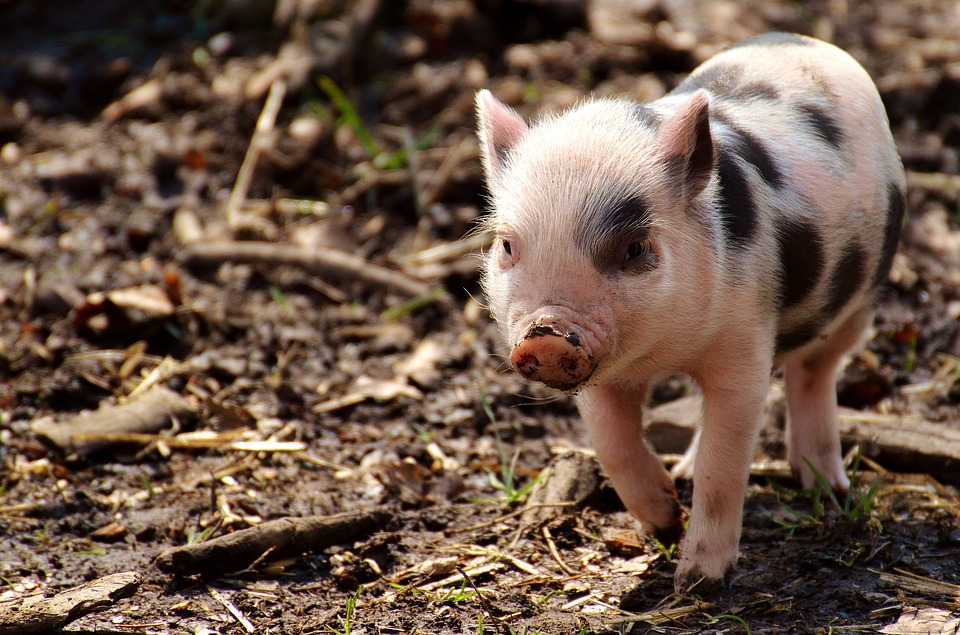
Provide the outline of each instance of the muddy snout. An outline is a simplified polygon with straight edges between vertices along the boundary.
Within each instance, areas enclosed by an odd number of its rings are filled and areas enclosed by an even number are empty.
[[[511,355],[511,361],[515,370],[526,379],[543,383],[552,388],[567,391],[573,390],[590,378],[597,366],[596,360],[585,348],[582,339],[573,329],[555,321],[539,320],[529,326],[519,341],[514,345]]]

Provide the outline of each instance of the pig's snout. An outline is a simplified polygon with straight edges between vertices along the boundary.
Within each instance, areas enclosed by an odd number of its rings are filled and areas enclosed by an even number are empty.
[[[530,325],[523,336],[514,346],[511,355],[511,361],[515,370],[526,379],[541,382],[552,388],[566,391],[572,390],[590,378],[597,366],[595,358],[585,349],[582,339],[573,329],[552,321],[540,320]]]

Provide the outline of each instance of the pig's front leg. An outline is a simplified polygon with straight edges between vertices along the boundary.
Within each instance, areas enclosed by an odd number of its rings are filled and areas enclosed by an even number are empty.
[[[646,531],[662,540],[674,542],[682,529],[682,516],[675,489],[671,478],[644,438],[641,413],[647,397],[646,386],[618,386],[589,387],[576,397],[581,415],[587,425],[597,456],[626,507],[642,524]]]
[[[741,532],[745,490],[769,384],[769,360],[759,355],[708,370],[697,378],[704,392],[704,422],[699,435],[693,479],[693,496],[689,527],[680,548],[681,557],[676,574],[677,589],[685,588],[703,577],[714,579],[722,579],[736,563]]]

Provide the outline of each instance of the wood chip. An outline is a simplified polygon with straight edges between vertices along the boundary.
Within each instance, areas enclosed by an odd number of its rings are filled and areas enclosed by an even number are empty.
[[[601,537],[607,548],[612,554],[630,557],[642,554],[645,550],[645,543],[635,530],[615,527],[603,527],[601,530]]]

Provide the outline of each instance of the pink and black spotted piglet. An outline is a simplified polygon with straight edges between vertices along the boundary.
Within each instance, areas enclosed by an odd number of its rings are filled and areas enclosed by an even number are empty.
[[[703,388],[704,407],[702,431],[673,475],[694,479],[692,510],[676,574],[678,588],[702,577],[721,579],[737,561],[746,483],[773,367],[783,367],[788,405],[788,461],[805,487],[814,486],[813,466],[837,491],[847,488],[838,438],[835,380],[843,356],[861,343],[896,249],[905,206],[905,179],[880,97],[868,74],[848,54],[829,44],[796,34],[767,34],[736,44],[707,61],[667,96],[645,105],[621,99],[593,99],[531,126],[484,90],[477,97],[482,159],[493,208],[487,225],[497,238],[485,260],[484,285],[491,311],[510,345],[512,366],[526,378],[575,395],[601,462],[624,503],[650,533],[672,537],[680,533],[681,511],[671,477],[644,441],[641,414],[650,382],[663,373],[685,372]]]

